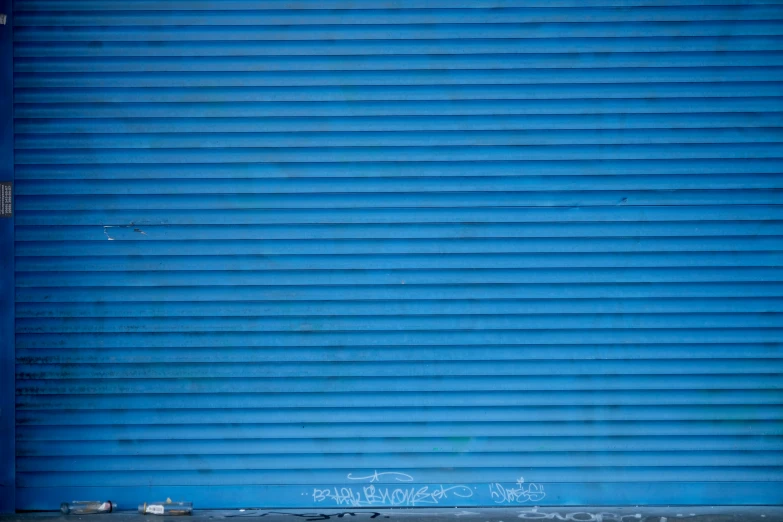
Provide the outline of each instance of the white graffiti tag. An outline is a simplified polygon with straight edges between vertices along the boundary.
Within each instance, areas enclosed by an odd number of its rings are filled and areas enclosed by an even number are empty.
[[[312,497],[315,503],[330,502],[337,506],[361,507],[366,506],[405,506],[438,505],[443,501],[452,497],[464,499],[473,496],[473,490],[465,485],[449,485],[389,486],[378,483],[385,479],[400,482],[413,482],[414,478],[408,474],[396,471],[382,472],[375,471],[371,474],[359,476],[350,473],[346,476],[348,480],[370,482],[360,487],[342,486],[313,488]]]
[[[530,483],[526,484],[523,477],[520,477],[514,486],[505,486],[500,483],[493,483],[489,484],[490,495],[496,504],[516,504],[530,502],[537,502],[543,500],[546,496],[543,485],[534,483]]]
[[[345,487],[335,487],[322,489],[314,488],[312,493],[313,501],[317,503],[331,501],[338,506],[350,506],[354,507],[371,506],[418,506],[427,504],[436,505],[451,495],[461,498],[470,498],[473,493],[469,487],[462,485],[447,487],[441,485],[432,487],[428,486],[410,487],[403,488],[370,485],[359,488]]]
[[[414,480],[412,476],[401,472],[379,472],[376,470],[370,475],[359,477],[355,477],[351,472],[347,476],[348,480],[365,481],[369,480],[372,483],[380,481],[381,477],[389,476],[400,482],[411,482]]]
[[[567,512],[563,513],[557,512],[539,512],[537,508],[533,508],[525,511],[520,511],[519,518],[527,520],[547,520],[577,522],[638,522],[642,517],[640,513],[632,514],[617,514],[609,512],[599,512],[595,513],[585,512]],[[667,517],[660,517],[665,520]]]

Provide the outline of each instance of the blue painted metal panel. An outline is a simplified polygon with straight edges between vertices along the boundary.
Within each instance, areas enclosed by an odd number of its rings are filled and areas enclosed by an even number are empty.
[[[197,507],[269,507],[783,503],[783,3],[763,0],[222,0],[18,0],[15,38],[16,308],[17,507],[53,510],[63,498],[110,498],[124,506],[171,496],[195,501]]]
[[[14,213],[13,202],[14,172],[13,57],[14,49],[12,0],[0,0],[0,183],[4,184],[0,192],[0,286],[0,514],[14,512],[16,483],[15,451],[15,363],[14,322],[15,318],[14,275]]]

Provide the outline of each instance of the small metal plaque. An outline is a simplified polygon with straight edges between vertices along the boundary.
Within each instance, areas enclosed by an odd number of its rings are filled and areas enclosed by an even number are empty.
[[[0,218],[8,218],[13,217],[13,182],[0,182]]]

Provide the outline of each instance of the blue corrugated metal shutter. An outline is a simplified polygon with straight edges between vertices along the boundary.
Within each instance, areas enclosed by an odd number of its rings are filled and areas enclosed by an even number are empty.
[[[168,497],[194,500],[199,507],[409,505],[783,503],[781,300],[783,4],[769,1],[693,0],[17,0],[15,78],[17,202],[18,508],[53,509],[61,499],[112,499],[125,506]]]

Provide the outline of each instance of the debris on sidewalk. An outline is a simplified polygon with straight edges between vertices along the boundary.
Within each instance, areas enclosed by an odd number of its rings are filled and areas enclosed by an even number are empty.
[[[138,510],[140,514],[145,514],[169,516],[185,516],[192,515],[193,508],[192,506],[192,502],[172,502],[170,498],[163,502],[146,503],[138,505]]]
[[[103,502],[99,501],[73,501],[71,502],[62,502],[60,508],[61,512],[66,515],[80,515],[93,514],[110,513],[117,507],[110,501]]]

